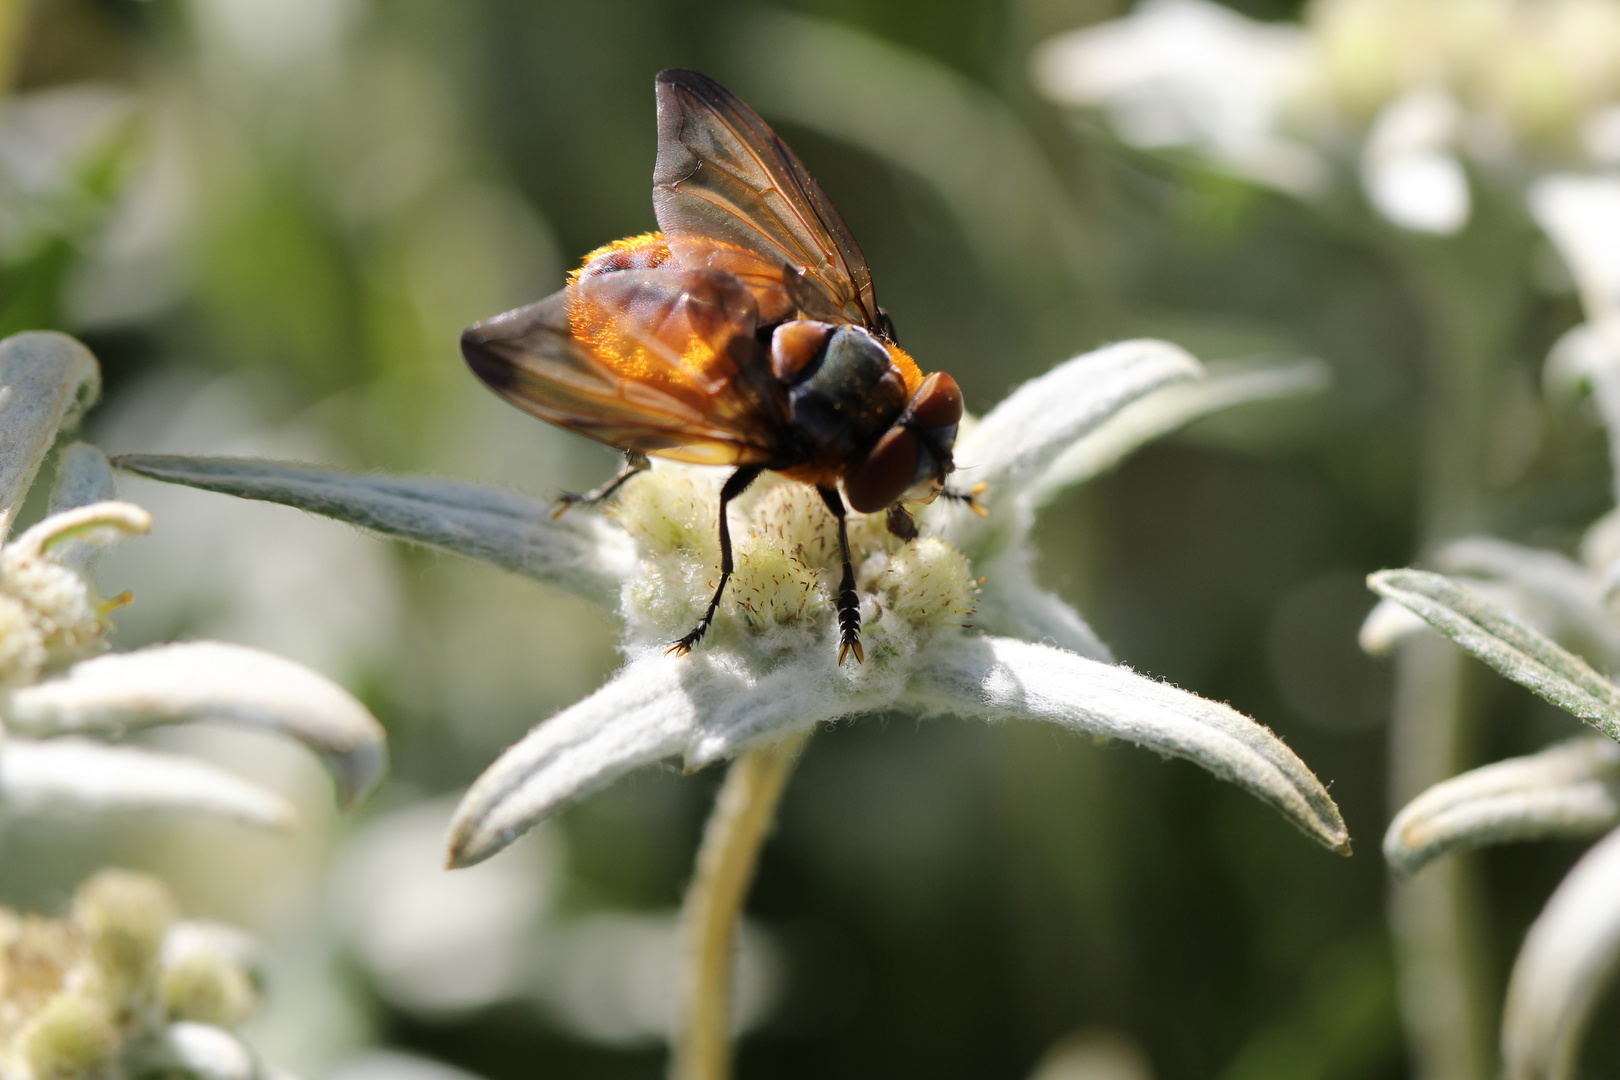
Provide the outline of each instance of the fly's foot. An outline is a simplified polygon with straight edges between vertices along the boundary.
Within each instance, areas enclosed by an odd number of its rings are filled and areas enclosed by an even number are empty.
[[[852,586],[841,591],[837,599],[837,613],[841,636],[838,658],[838,663],[841,668],[849,655],[853,654],[857,663],[864,663],[864,651],[859,639],[860,620],[859,599]]]
[[[566,492],[558,496],[554,502],[550,518],[554,521],[560,519],[571,507],[581,504],[589,504],[590,500],[584,495]]]
[[[709,625],[709,620],[705,619],[693,630],[671,645],[664,651],[664,655],[674,655],[678,657],[683,657],[688,655],[693,651],[693,647],[702,639]]]

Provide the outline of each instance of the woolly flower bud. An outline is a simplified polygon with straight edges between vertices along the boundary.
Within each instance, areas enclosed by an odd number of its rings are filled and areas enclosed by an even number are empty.
[[[635,477],[622,488],[615,516],[622,527],[635,538],[644,554],[654,556],[686,552],[711,561],[717,561],[716,513],[718,489],[712,477],[691,470],[675,468],[659,468]]]
[[[46,662],[46,650],[44,636],[35,625],[29,607],[0,591],[0,690],[29,684],[37,679]]]
[[[773,485],[757,502],[753,514],[761,534],[773,538],[787,549],[798,549],[800,560],[811,568],[832,569],[838,567],[839,555],[836,522],[818,493],[808,485],[785,482]]]
[[[729,605],[752,630],[761,631],[813,621],[827,599],[816,572],[800,558],[804,546],[796,544],[791,551],[783,540],[767,536],[753,536],[736,545],[737,568],[726,598]]]
[[[160,976],[160,994],[165,1013],[171,1020],[198,1022],[226,1028],[239,1026],[252,1016],[260,1004],[259,994],[248,972],[230,957],[219,951],[200,949],[180,956],[165,966]]]
[[[106,625],[91,586],[77,573],[46,558],[6,558],[7,552],[0,555],[0,593],[18,605],[31,625],[43,648],[43,667],[61,666],[100,650]],[[7,647],[0,643],[0,652]]]
[[[17,1037],[18,1056],[26,1067],[31,1080],[86,1080],[108,1074],[119,1045],[118,1033],[103,1004],[72,991],[59,994],[32,1017]]]
[[[90,981],[111,1007],[120,1014],[139,1011],[155,997],[153,984],[165,935],[176,918],[176,905],[170,893],[159,881],[144,875],[112,869],[101,871],[81,885],[75,895],[72,919],[84,934],[94,974]]]
[[[973,613],[977,588],[967,559],[956,548],[934,537],[923,537],[901,549],[889,561],[888,571],[882,583],[888,608],[916,627],[962,626]]]

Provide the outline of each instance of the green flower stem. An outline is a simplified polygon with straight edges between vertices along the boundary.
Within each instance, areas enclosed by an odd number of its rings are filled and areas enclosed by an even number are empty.
[[[1519,277],[1526,262],[1526,236],[1500,223],[1518,220],[1511,210],[1484,205],[1463,235],[1440,239],[1401,237],[1396,258],[1427,324],[1418,554],[1426,557],[1446,541],[1479,529],[1487,516],[1495,399],[1524,303]],[[1484,904],[1473,859],[1461,854],[1408,882],[1391,883],[1390,914],[1399,974],[1398,994],[1419,1080],[1487,1080],[1494,1075],[1495,991],[1483,961],[1490,953],[1481,915]],[[1471,726],[1466,661],[1452,644],[1424,637],[1406,643],[1399,658],[1391,720],[1389,797],[1395,810],[1429,787],[1468,768]]]
[[[774,821],[776,807],[809,734],[808,729],[775,744],[745,752],[731,765],[704,833],[693,879],[683,904],[683,1011],[676,1030],[669,1076],[674,1080],[727,1080],[731,1074],[732,1042],[732,979],[737,927],[763,842]]]

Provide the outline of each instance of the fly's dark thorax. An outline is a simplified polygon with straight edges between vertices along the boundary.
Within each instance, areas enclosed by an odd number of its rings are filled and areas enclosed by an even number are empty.
[[[793,437],[803,461],[845,466],[861,459],[904,410],[908,398],[903,379],[882,342],[861,327],[837,326],[801,320],[779,326],[773,336],[771,351],[776,376],[785,386]]]

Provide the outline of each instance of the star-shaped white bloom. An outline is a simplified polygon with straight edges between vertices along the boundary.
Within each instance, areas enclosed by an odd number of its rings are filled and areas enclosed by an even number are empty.
[[[157,725],[217,719],[295,737],[320,755],[334,775],[342,801],[350,804],[375,786],[387,765],[383,729],[359,701],[315,671],[265,652],[218,642],[171,643],[124,653],[105,653],[109,611],[127,598],[103,602],[87,575],[88,563],[102,544],[148,531],[151,518],[142,508],[113,498],[113,470],[100,452],[83,443],[68,444],[57,457],[57,481],[46,517],[12,539],[6,537],[26,493],[64,426],[70,426],[98,392],[100,376],[93,356],[72,338],[52,333],[25,333],[0,341],[0,722],[0,806],[17,813],[123,812],[133,810],[216,815],[258,827],[288,828],[295,816],[283,797],[207,762],[98,740]]]
[[[703,648],[684,658],[664,653],[709,597],[718,561],[715,538],[717,472],[691,467],[659,467],[632,480],[609,515],[575,510],[554,521],[550,505],[507,491],[427,478],[385,478],[264,461],[143,456],[122,457],[117,464],[150,477],[299,506],[394,537],[435,546],[528,574],[619,609],[627,663],[603,688],[544,722],[502,755],[469,790],[451,825],[450,860],[461,866],[489,857],[552,812],[639,767],[673,756],[695,768],[804,733],[824,722],[898,707],[918,714],[1037,719],[1190,759],[1268,801],[1308,834],[1333,850],[1348,851],[1348,834],[1330,797],[1302,762],[1270,731],[1232,709],[1119,667],[1075,610],[1034,583],[1029,535],[1037,507],[1060,489],[1116,462],[1130,447],[1199,414],[1243,400],[1293,393],[1322,382],[1314,364],[1212,377],[1184,351],[1157,341],[1124,342],[1075,359],[1024,385],[960,437],[955,454],[962,483],[983,486],[984,516],[939,501],[920,516],[921,539],[903,544],[883,530],[881,515],[851,521],[867,661],[841,668],[830,596],[836,533],[812,490],[787,482],[762,484],[732,507],[739,567]]]
[[[1602,733],[1558,743],[1534,755],[1488,764],[1435,785],[1412,800],[1393,820],[1384,839],[1385,858],[1398,875],[1411,875],[1449,851],[1512,841],[1609,835],[1596,844],[1561,883],[1531,929],[1516,959],[1502,1018],[1501,1045],[1505,1075],[1512,1080],[1563,1080],[1574,1073],[1584,1032],[1620,958],[1620,830],[1620,691],[1609,677],[1620,670],[1620,620],[1615,604],[1620,585],[1620,512],[1611,512],[1586,530],[1579,562],[1559,552],[1535,549],[1488,537],[1464,537],[1438,549],[1431,560],[1438,573],[1408,570],[1375,573],[1369,582],[1382,598],[1362,626],[1362,646],[1371,653],[1389,652],[1400,640],[1432,627],[1501,672],[1592,725]],[[1566,333],[1549,355],[1544,380],[1556,397],[1587,388],[1609,433],[1616,476],[1620,477],[1620,276],[1620,180],[1554,175],[1531,187],[1531,211],[1562,255],[1578,286],[1589,321]]]

